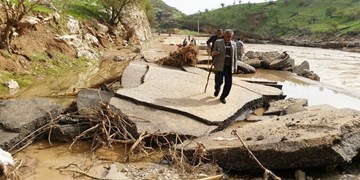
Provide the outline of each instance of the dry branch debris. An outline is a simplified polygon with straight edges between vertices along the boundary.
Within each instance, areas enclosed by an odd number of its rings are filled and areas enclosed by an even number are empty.
[[[180,47],[176,50],[178,51],[171,52],[169,56],[161,59],[156,62],[158,64],[162,65],[166,65],[178,67],[189,66],[196,66],[198,60],[197,57],[198,53],[198,49],[196,46],[190,45],[191,46]]]

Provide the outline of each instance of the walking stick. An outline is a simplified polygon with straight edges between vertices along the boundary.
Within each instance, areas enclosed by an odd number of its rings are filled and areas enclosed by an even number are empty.
[[[208,60],[207,69],[210,71],[209,67],[210,63],[210,53],[208,56]]]
[[[209,73],[207,79],[207,81],[204,91],[205,94],[206,92],[209,81],[209,79],[211,72],[211,70],[214,65],[212,62],[211,68],[210,66]]]

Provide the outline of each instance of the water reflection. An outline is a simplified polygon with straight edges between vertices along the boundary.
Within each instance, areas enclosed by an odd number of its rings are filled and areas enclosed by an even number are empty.
[[[313,85],[305,85],[297,84],[293,82],[289,81],[285,81],[280,83],[278,83],[283,85],[283,91],[287,96],[288,97],[299,98],[303,98],[308,99],[308,103],[310,107],[312,105],[317,105],[326,104],[339,108],[349,108],[353,109],[360,110],[360,99],[355,98],[338,92],[330,89]]]

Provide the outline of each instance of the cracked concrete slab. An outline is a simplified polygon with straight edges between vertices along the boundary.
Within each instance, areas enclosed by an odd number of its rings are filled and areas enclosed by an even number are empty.
[[[214,81],[210,79],[206,94],[204,90],[206,82],[206,77],[194,73],[190,73],[180,70],[171,69],[150,65],[148,71],[145,76],[143,84],[135,88],[129,89],[122,89],[118,90],[116,96],[141,103],[145,105],[177,113],[191,117],[208,124],[218,124],[233,118],[239,114],[242,108],[248,106],[253,108],[262,105],[262,99],[263,93],[267,94],[278,95],[278,96],[282,94],[281,90],[275,88],[258,85],[251,85],[239,82],[240,85],[233,85],[230,95],[227,98],[227,104],[222,104],[219,99],[213,96]],[[250,88],[244,86],[251,86]],[[254,87],[257,89],[252,90]]]
[[[159,132],[164,133],[168,133],[172,132],[181,135],[189,136],[194,137],[199,137],[203,135],[208,134],[217,128],[217,126],[210,126],[199,122],[191,118],[181,115],[140,105],[122,99],[116,98],[111,98],[110,103],[114,108],[121,110],[121,112],[127,115],[131,121],[135,123],[137,127],[138,135],[145,131],[152,133]]]
[[[129,63],[128,67],[125,70],[122,76],[121,81],[121,86],[124,88],[133,88],[138,86],[142,84],[143,82],[144,75],[145,75],[148,69],[148,66],[144,64],[134,63]]]
[[[260,168],[250,156],[242,144],[236,136],[232,135],[232,131],[236,130],[239,135],[263,165],[268,168],[273,169],[303,168],[310,167],[317,167],[340,163],[349,162],[358,154],[360,147],[360,112],[352,109],[339,109],[329,106],[315,106],[311,107],[307,107],[307,111],[281,116],[275,116],[269,120],[252,123],[233,124],[230,128],[191,141],[188,145],[185,141],[185,154],[191,159],[199,141],[205,146],[208,153],[208,157],[213,160],[225,169],[238,170],[252,170]]]

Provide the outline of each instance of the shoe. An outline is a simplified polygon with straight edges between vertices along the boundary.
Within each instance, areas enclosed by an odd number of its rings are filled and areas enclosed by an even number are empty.
[[[214,94],[215,97],[217,97],[219,93],[219,91],[215,91]]]
[[[224,104],[226,104],[226,100],[222,98],[220,98],[220,101]]]

